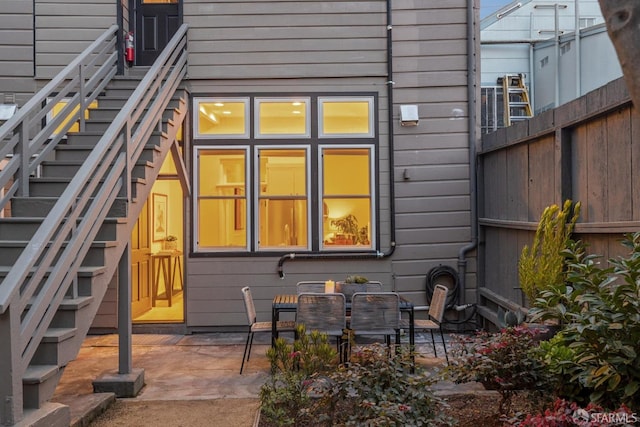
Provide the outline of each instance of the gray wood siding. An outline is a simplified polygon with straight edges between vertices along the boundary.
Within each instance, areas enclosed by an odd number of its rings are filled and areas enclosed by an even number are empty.
[[[117,11],[117,2],[113,0],[95,0],[89,3],[84,0],[35,0],[35,29],[36,79],[51,79],[111,25],[116,23]]]
[[[246,324],[247,320],[240,290],[244,286],[251,286],[259,319],[268,320],[271,316],[271,303],[273,296],[279,293],[295,293],[295,283],[304,280],[344,280],[348,274],[364,274],[371,280],[380,280],[388,291],[394,287],[390,259],[289,261],[284,264],[285,278],[280,280],[277,271],[278,257],[261,257],[225,257],[185,258],[187,276],[186,299],[186,322],[188,327],[194,330],[220,327],[228,329]],[[387,95],[384,78],[354,78],[348,77],[325,79],[264,79],[247,81],[243,80],[189,80],[189,89],[194,94],[232,94],[258,92],[280,94],[284,93],[371,92],[378,92],[380,146],[378,152],[380,209],[378,213],[382,251],[388,250],[390,244],[389,169]]]
[[[229,78],[261,79],[266,77],[282,78],[345,77],[386,76],[386,2],[381,0],[359,1],[297,1],[233,0],[218,3],[205,0],[189,0],[184,3],[184,22],[189,25],[189,75],[190,79]]]
[[[3,0],[0,15],[0,102],[4,102],[6,98],[15,97],[16,102],[22,106],[34,91],[35,85],[33,78],[33,3],[25,0]]]
[[[394,120],[393,124],[395,155],[396,236],[397,246],[392,265],[397,290],[408,296],[418,304],[426,304],[425,284],[427,271],[439,265],[448,265],[457,270],[458,251],[471,241],[468,110],[467,99],[467,16],[466,1],[424,2],[416,1],[394,2],[393,24]],[[418,106],[420,120],[417,127],[400,127],[399,122],[399,106],[403,104],[414,104]],[[467,266],[465,301],[472,301],[475,296],[475,259],[472,253]]]
[[[640,186],[640,175],[635,167],[640,161],[640,114],[631,104],[623,79],[619,79],[574,101],[529,120],[482,137],[483,151],[480,155],[481,184],[480,223],[485,240],[484,244],[481,286],[518,304],[525,304],[518,289],[517,263],[523,246],[531,244],[540,215],[546,206],[561,203],[566,199],[582,202],[581,214],[575,229],[575,237],[589,243],[588,253],[599,255],[603,264],[607,259],[626,253],[620,243],[623,233],[640,230],[640,198],[635,190]],[[483,304],[492,305],[492,301],[484,300]]]

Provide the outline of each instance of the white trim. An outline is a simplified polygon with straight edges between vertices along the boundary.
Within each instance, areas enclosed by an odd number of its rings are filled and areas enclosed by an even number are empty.
[[[375,178],[376,174],[375,165],[375,157],[376,153],[375,148],[375,144],[347,144],[343,145],[327,144],[321,144],[318,148],[318,209],[319,221],[317,225],[317,231],[319,238],[319,250],[323,252],[342,251],[347,251],[351,250],[356,251],[369,250],[373,250],[377,247],[376,242],[377,222],[375,202],[376,198],[375,190],[376,186]],[[370,154],[369,202],[370,202],[369,208],[370,218],[369,224],[370,246],[366,247],[356,245],[350,246],[344,246],[328,247],[324,245],[324,237],[322,228],[323,208],[323,202],[325,197],[323,185],[324,181],[323,177],[324,173],[324,158],[323,151],[326,149],[336,150],[349,149],[368,149]]]
[[[321,96],[317,98],[318,106],[317,118],[318,122],[318,138],[331,139],[360,138],[371,138],[375,136],[375,127],[374,123],[375,111],[374,109],[375,105],[373,96],[358,97],[338,96]],[[333,133],[325,134],[323,131],[323,122],[324,104],[325,102],[342,103],[367,102],[369,107],[368,126],[369,132],[365,134],[361,133],[349,133],[343,134]]]
[[[222,146],[210,145],[204,146],[194,146],[194,178],[193,203],[192,207],[193,211],[193,239],[192,248],[195,253],[243,252],[250,252],[251,236],[252,234],[250,217],[251,207],[249,203],[249,196],[251,193],[250,168],[249,162],[250,156],[250,147],[245,145],[241,146],[232,146],[226,145]],[[201,247],[198,242],[200,221],[198,205],[200,199],[199,180],[199,168],[200,164],[199,159],[200,151],[211,151],[209,150],[222,151],[229,150],[244,151],[245,159],[245,200],[246,218],[247,218],[245,230],[245,247],[239,246],[227,246]]]
[[[254,188],[255,188],[253,200],[254,204],[254,230],[255,252],[273,252],[310,250],[312,242],[312,233],[313,225],[311,221],[311,176],[310,153],[311,147],[308,145],[256,145],[254,152],[254,162],[253,166],[254,172]],[[299,246],[260,247],[259,237],[260,233],[260,184],[260,163],[259,154],[261,150],[287,151],[294,150],[305,150],[305,185],[307,210],[307,241],[305,247]]]
[[[193,100],[193,139],[246,139],[250,138],[250,125],[251,121],[250,112],[250,97],[195,97]],[[200,121],[199,106],[200,103],[216,103],[214,102],[226,103],[244,103],[244,113],[245,117],[244,128],[244,133],[240,134],[199,134],[199,119]]]
[[[280,139],[284,138],[291,139],[307,139],[311,137],[311,111],[310,107],[311,101],[311,97],[254,97],[254,118],[255,139]],[[260,103],[270,103],[268,102],[279,103],[289,103],[299,102],[304,103],[305,115],[305,130],[304,134],[261,134],[260,111]]]

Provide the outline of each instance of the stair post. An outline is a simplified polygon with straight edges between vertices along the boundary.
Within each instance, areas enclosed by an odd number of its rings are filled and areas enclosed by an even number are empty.
[[[23,418],[23,397],[22,380],[23,372],[21,360],[21,352],[22,346],[20,340],[20,317],[15,304],[10,304],[6,310],[0,314],[0,341],[4,349],[0,353],[0,423],[3,425],[14,425]]]

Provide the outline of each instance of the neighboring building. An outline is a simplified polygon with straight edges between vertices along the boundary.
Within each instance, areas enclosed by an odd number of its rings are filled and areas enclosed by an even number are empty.
[[[487,133],[504,126],[503,86],[498,82],[502,76],[522,74],[528,89],[533,114],[559,106],[622,76],[617,56],[608,36],[598,2],[594,0],[569,1],[553,3],[537,0],[513,2],[481,21],[482,132]],[[576,40],[576,28],[581,36]]]
[[[425,276],[431,268],[447,264],[461,273],[459,302],[473,302],[476,294],[473,157],[479,133],[477,103],[479,82],[473,61],[478,37],[477,14],[472,1],[402,2],[387,0],[345,1],[317,1],[97,0],[87,3],[50,0],[3,0],[0,23],[0,99],[14,99],[21,106],[115,22],[118,26],[116,47],[122,58],[126,32],[135,33],[136,58],[133,67],[121,67],[132,78],[149,68],[182,24],[188,24],[187,71],[178,88],[188,95],[188,103],[175,108],[174,117],[187,113],[179,132],[171,121],[163,131],[169,143],[163,145],[164,167],[149,160],[141,165],[152,177],[137,182],[136,192],[121,213],[141,212],[136,225],[126,216],[117,223],[134,233],[100,245],[123,252],[129,243],[131,251],[133,325],[141,330],[187,331],[238,330],[247,324],[240,288],[252,285],[260,318],[269,318],[273,295],[294,292],[297,280],[341,280],[350,274],[364,275],[420,304],[426,303]],[[118,283],[127,277],[107,278],[93,324],[95,330],[114,331],[118,324]],[[168,235],[175,236],[179,251],[161,258]],[[167,302],[164,281],[174,281],[175,295]],[[108,257],[105,272],[116,272],[117,262]],[[57,109],[42,117],[43,125],[61,111]],[[104,97],[96,98],[98,113],[107,104]],[[71,93],[55,105],[60,109],[75,95]],[[105,98],[116,91],[115,82],[107,87]],[[110,135],[98,130],[99,141]],[[3,236],[0,245],[10,245]]]

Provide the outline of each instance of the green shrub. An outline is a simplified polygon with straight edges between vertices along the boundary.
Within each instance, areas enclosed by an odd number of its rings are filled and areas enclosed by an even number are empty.
[[[564,282],[565,262],[564,250],[569,244],[571,234],[579,216],[580,208],[579,202],[572,208],[572,200],[566,200],[561,208],[556,204],[546,207],[542,214],[531,247],[524,246],[518,264],[519,285],[528,299],[529,304],[533,304],[540,292],[550,286]]]
[[[570,262],[567,278],[570,289],[567,293],[567,323],[562,335],[566,344],[574,352],[573,365],[570,371],[573,381],[577,381],[590,392],[590,400],[611,409],[625,404],[635,411],[640,411],[640,322],[640,233],[625,235],[623,243],[630,251],[628,256],[610,259],[608,268],[601,267],[594,256],[586,255],[583,250],[569,251]]]
[[[450,425],[451,421],[445,416],[440,407],[445,404],[433,394],[430,387],[434,382],[421,367],[416,367],[413,374],[410,354],[406,351],[393,352],[383,345],[375,344],[354,352],[349,363],[338,365],[335,351],[327,341],[326,335],[313,332],[307,335],[298,330],[300,339],[296,340],[292,346],[281,339],[276,340],[275,347],[268,350],[267,354],[272,366],[272,377],[261,387],[261,425],[276,426],[290,425],[301,426],[365,425],[370,426],[405,426]]]

